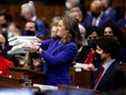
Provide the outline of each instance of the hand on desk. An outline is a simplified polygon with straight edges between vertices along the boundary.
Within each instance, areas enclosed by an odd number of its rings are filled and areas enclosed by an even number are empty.
[[[80,71],[81,73],[81,69],[88,71],[95,71],[95,68],[93,64],[88,64],[76,63],[74,66],[75,70]]]

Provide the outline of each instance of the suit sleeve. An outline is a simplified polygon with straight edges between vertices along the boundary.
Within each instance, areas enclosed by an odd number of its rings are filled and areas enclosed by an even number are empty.
[[[36,36],[41,37],[42,36],[46,36],[48,34],[48,30],[47,30],[43,21],[39,20],[37,20],[36,23],[37,31]]]
[[[50,55],[48,52],[44,51],[42,52],[41,57],[44,58],[45,61],[49,64],[57,64],[66,63],[72,61],[76,55],[77,51],[77,46],[74,44],[68,44],[70,45],[66,45],[63,51],[59,52],[58,54],[54,56],[55,55]]]
[[[46,50],[50,44],[53,40],[51,39],[46,40],[42,41],[40,47],[44,50]]]

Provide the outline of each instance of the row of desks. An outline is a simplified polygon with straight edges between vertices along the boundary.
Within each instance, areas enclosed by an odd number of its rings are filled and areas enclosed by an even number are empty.
[[[11,87],[12,84],[12,88],[14,86],[20,87],[18,86],[22,86],[22,83],[27,82],[33,81],[31,82],[35,83],[40,84],[44,83],[45,77],[45,76],[42,72],[38,72],[27,69],[17,68],[13,68],[12,70],[11,68],[12,74],[12,78],[6,78],[0,77],[0,87]],[[73,78],[72,83],[71,85],[80,87],[85,88],[90,88],[91,84],[91,72],[85,71],[80,72],[76,72],[72,71],[74,72],[72,75]],[[126,64],[121,64],[119,68],[121,69],[119,70],[125,73],[126,71]]]

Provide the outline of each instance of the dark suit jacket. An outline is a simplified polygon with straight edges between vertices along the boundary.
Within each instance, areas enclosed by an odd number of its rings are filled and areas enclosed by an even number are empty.
[[[105,13],[105,11],[101,16],[101,20],[100,18],[99,25],[98,24],[97,28],[104,28],[110,20],[111,21],[114,23],[116,18],[114,14],[115,14],[115,11],[111,10],[109,13]],[[92,24],[93,18],[95,18],[92,14],[91,12],[87,12],[87,14],[83,23],[82,24],[87,30],[93,27]]]
[[[35,21],[35,22],[37,30],[36,34],[34,34],[38,37],[45,36],[48,34],[48,30],[47,30],[45,25],[43,21],[38,19]]]
[[[104,15],[108,17],[111,21],[116,22],[117,20],[117,14],[116,10],[111,7],[108,8],[104,11]]]
[[[123,82],[126,82],[122,80],[124,80],[123,73],[119,71],[119,67],[118,69],[120,61],[117,61],[117,60],[113,62],[107,70],[99,83],[98,87],[97,85],[97,90],[104,91],[116,90],[117,89],[123,86],[123,84],[126,84]]]

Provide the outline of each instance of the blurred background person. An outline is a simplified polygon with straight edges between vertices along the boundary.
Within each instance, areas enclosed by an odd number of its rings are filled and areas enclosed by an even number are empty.
[[[22,34],[24,36],[35,36],[35,35],[37,31],[35,24],[35,22],[31,21],[27,22],[26,22],[25,26],[24,31]]]
[[[113,18],[108,15],[110,14],[105,14],[104,10],[103,9],[103,5],[101,1],[99,0],[95,0],[91,2],[90,7],[90,11],[88,11],[84,21],[83,24],[87,31],[89,28],[95,27],[99,29],[104,27],[109,21],[114,21],[112,20]]]
[[[37,31],[36,36],[41,37],[45,36],[46,34],[47,36],[47,31],[43,21],[38,19],[36,14],[36,10],[33,2],[31,1],[27,2],[29,3],[25,3],[21,5],[21,14],[25,19],[27,23],[27,21],[31,21],[35,22],[35,24]]]
[[[7,14],[6,10],[1,10],[0,13],[0,31],[3,33],[7,32],[7,29],[10,23],[11,21],[12,23],[12,17],[8,14]]]
[[[75,6],[80,4],[80,0],[66,0],[65,5],[66,9],[68,9],[68,10],[74,7]]]
[[[125,63],[126,63],[126,9],[123,13],[123,18],[118,21],[118,25],[121,31],[119,32],[121,33],[117,33],[121,35],[119,35],[120,37],[119,36],[120,39],[121,47],[120,51],[120,55],[119,55],[121,59],[122,62]]]
[[[68,11],[69,12],[68,15],[70,15],[72,17],[76,18],[78,21],[78,26],[80,30],[80,32],[82,39],[81,37],[82,43],[81,41],[83,47],[85,44],[85,37],[86,31],[85,26],[84,28],[82,24],[83,20],[83,15],[81,10],[79,6],[75,5],[77,6],[75,6]]]
[[[103,5],[102,4],[103,8],[103,11],[105,16],[109,17],[109,19],[115,23],[118,19],[117,20],[117,16],[118,18],[116,10],[113,8],[112,8],[111,4],[112,6],[112,0],[99,0],[101,1]]]
[[[82,50],[78,53],[75,61],[78,63],[73,67],[78,68],[83,68],[85,70],[90,71],[94,70],[95,66],[97,67],[98,66],[98,62],[94,62],[96,61],[94,60],[98,61],[96,59],[95,48],[96,50],[96,41],[99,37],[98,31],[94,29],[91,29],[91,30],[87,32],[86,37],[87,44],[84,46],[83,46]]]
[[[123,48],[126,47],[126,9],[123,14],[122,20],[121,18],[118,22],[119,29],[121,30],[119,34],[121,35],[118,35],[120,39],[121,45]]]
[[[19,27],[13,22],[11,23],[10,24],[7,31],[8,33],[8,39],[15,36],[20,36],[21,35],[21,31]]]
[[[119,29],[118,27],[114,22],[110,21],[104,26],[106,27],[103,27],[103,36],[107,37],[111,37],[117,39],[115,40],[119,40],[118,37],[119,34],[118,34],[120,30]]]
[[[58,24],[61,19],[61,17],[59,16],[55,16],[54,18],[53,16],[50,26],[50,34],[52,35],[50,35],[53,39],[54,37],[55,39],[56,35],[58,28]]]
[[[103,14],[102,11],[102,5],[101,1],[97,0],[95,0],[91,2],[90,7],[90,11],[88,11],[84,20],[83,24],[87,31],[89,28],[96,27],[101,27],[103,22],[102,15]]]
[[[113,37],[114,36],[112,28],[108,26],[109,27],[105,27],[104,32],[104,36],[109,37]]]
[[[8,13],[4,10],[3,10],[1,11],[0,12],[0,33],[2,34],[5,39],[5,44],[4,42],[3,47],[4,55],[7,55],[7,51],[9,50],[8,37],[8,33],[9,35],[8,30],[9,26],[12,21],[12,19],[11,15],[7,14]]]
[[[85,16],[86,10],[84,6],[84,1],[82,0],[66,0],[65,5],[65,11],[69,10],[74,7],[77,6],[79,7],[81,11],[83,16]]]

